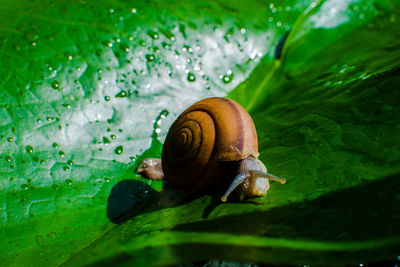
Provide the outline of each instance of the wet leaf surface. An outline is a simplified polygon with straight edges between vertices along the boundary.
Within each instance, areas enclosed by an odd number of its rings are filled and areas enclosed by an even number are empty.
[[[304,264],[339,264],[384,259],[399,253],[400,234],[397,226],[400,215],[398,185],[400,169],[399,62],[400,32],[397,27],[399,5],[398,1],[325,1],[245,2],[152,2],[98,1],[94,3],[80,1],[36,2],[2,0],[0,4],[0,47],[3,56],[0,65],[0,234],[1,262],[8,266],[112,264],[163,265],[216,258],[265,263]],[[270,172],[287,178],[287,185],[273,184],[267,197],[221,205],[216,195],[188,198],[157,181],[151,182],[135,175],[134,170],[143,157],[160,157],[163,140],[170,125],[181,111],[200,98],[226,95],[238,101],[249,110],[257,127],[260,155]]]

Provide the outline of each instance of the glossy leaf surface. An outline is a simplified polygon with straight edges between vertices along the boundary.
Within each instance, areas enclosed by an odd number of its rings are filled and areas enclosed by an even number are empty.
[[[0,47],[2,52],[0,95],[0,260],[7,265],[57,265],[63,263],[68,266],[104,263],[115,264],[159,265],[176,264],[185,260],[230,259],[251,262],[297,264],[331,264],[378,260],[396,254],[400,242],[399,221],[400,125],[398,64],[400,58],[399,3],[395,1],[341,1],[229,2],[177,2],[79,1],[35,2],[2,0],[0,4]],[[142,157],[161,155],[161,146],[169,126],[182,110],[200,98],[228,95],[249,110],[256,124],[260,142],[260,157],[266,164],[270,172],[287,178],[287,185],[273,184],[268,196],[243,203],[218,204],[219,196],[205,196],[190,200],[159,182],[151,183],[135,175],[134,170]],[[121,215],[125,207],[132,207],[129,214]]]

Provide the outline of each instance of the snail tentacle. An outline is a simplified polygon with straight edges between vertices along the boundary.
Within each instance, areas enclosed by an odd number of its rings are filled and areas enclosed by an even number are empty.
[[[285,184],[286,183],[286,179],[285,178],[281,178],[265,172],[256,170],[252,170],[250,171],[252,175],[257,177],[260,178],[266,178],[270,180],[280,182],[281,184]]]
[[[225,193],[221,198],[222,203],[223,202],[226,202],[229,195],[241,184],[245,181],[245,179],[249,177],[249,174],[243,173],[239,173],[234,179],[233,181]],[[242,196],[241,197],[242,199]]]

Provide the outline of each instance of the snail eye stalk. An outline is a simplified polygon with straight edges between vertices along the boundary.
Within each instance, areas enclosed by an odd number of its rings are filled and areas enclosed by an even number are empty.
[[[243,183],[244,180],[250,176],[248,174],[240,173],[235,178],[225,193],[221,198],[222,203],[223,202],[226,202],[228,197],[232,192],[233,191],[242,183]]]
[[[286,183],[286,179],[275,176],[271,174],[260,171],[251,171],[251,173],[255,176],[259,177],[260,178],[266,178],[270,180],[280,182],[281,184],[285,184]]]

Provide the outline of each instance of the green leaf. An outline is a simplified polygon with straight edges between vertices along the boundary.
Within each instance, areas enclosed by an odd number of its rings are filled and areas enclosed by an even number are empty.
[[[200,98],[213,95],[224,95],[247,77],[251,70],[267,50],[268,44],[276,39],[274,30],[268,31],[262,4],[254,3],[250,6],[237,2],[228,7],[220,3],[180,3],[148,2],[100,1],[93,3],[81,1],[41,2],[4,0],[0,4],[1,21],[0,44],[3,55],[0,65],[1,75],[0,98],[0,174],[1,262],[6,265],[43,264],[58,264],[114,226],[107,217],[108,198],[114,185],[129,179],[142,179],[133,173],[139,158],[159,155],[162,141],[170,124],[181,110]],[[154,181],[151,186],[158,191],[163,184]],[[229,72],[229,80],[223,79]]]
[[[2,0],[0,4],[0,48],[2,52],[0,95],[0,261],[6,265],[66,265],[107,264],[164,265],[216,258],[265,263],[282,263],[339,264],[383,259],[397,253],[400,242],[398,196],[400,166],[399,121],[399,69],[399,3],[395,1],[287,1],[283,4],[252,1],[215,2],[111,1],[20,1]],[[287,178],[287,185],[272,184],[268,196],[243,203],[219,204],[219,196],[206,196],[189,200],[171,188],[163,188],[162,182],[149,182],[135,175],[134,170],[143,157],[159,157],[163,141],[169,126],[181,111],[201,97],[228,95],[250,110],[258,131],[260,156],[271,172]],[[115,206],[132,206],[128,212],[118,211]],[[117,226],[109,219],[129,219]]]
[[[80,263],[106,264],[115,263],[138,265],[159,265],[219,258],[232,259],[241,261],[280,264],[326,264],[341,265],[386,259],[398,252],[400,233],[398,228],[400,209],[398,204],[400,180],[399,159],[399,93],[392,90],[400,85],[399,69],[382,75],[335,88],[343,90],[351,86],[344,96],[329,98],[324,93],[314,101],[297,105],[289,116],[282,115],[292,107],[283,106],[270,112],[259,111],[254,118],[260,132],[261,157],[273,173],[287,177],[287,185],[273,184],[266,198],[260,198],[241,203],[219,204],[219,196],[207,196],[192,200],[183,201],[177,192],[167,188],[142,208],[137,208],[131,213],[132,219],[106,233],[67,262],[66,266],[73,266]],[[374,102],[390,104],[395,108],[378,113],[366,109],[365,94]],[[393,124],[386,124],[388,116]],[[371,133],[376,134],[371,141]]]

